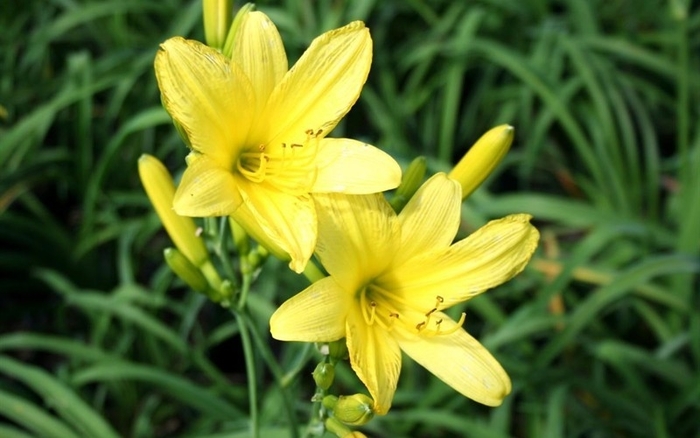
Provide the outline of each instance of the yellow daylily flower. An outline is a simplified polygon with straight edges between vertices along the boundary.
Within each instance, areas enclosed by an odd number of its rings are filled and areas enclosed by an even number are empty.
[[[231,59],[198,42],[177,37],[163,43],[155,61],[155,71],[165,107],[186,134],[193,151],[175,196],[174,208],[177,213],[188,216],[231,216],[264,245],[274,251],[279,248],[291,257],[290,268],[300,273],[313,252],[317,233],[317,217],[311,194],[335,192],[354,194],[374,193],[396,187],[400,181],[400,168],[393,158],[376,148],[356,140],[326,137],[356,101],[369,72],[372,54],[372,42],[367,28],[359,21],[328,32],[315,39],[295,65],[289,71],[285,51],[277,29],[267,16],[260,12],[246,12],[235,32]]]
[[[283,303],[270,320],[272,337],[280,340],[314,342],[331,342],[346,337],[351,366],[374,399],[376,413],[383,414],[389,410],[399,377],[402,351],[460,393],[485,405],[498,406],[511,389],[509,377],[492,355],[461,327],[465,315],[456,323],[442,311],[509,280],[523,270],[537,246],[540,233],[529,223],[530,215],[516,214],[490,222],[465,239],[452,244],[460,222],[461,189],[459,183],[442,174],[436,174],[421,187],[397,216],[381,194],[360,196],[330,195],[315,197],[320,205],[317,255],[330,275]]]

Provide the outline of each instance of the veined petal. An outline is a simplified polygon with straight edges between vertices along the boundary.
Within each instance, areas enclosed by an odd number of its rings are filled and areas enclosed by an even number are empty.
[[[237,180],[230,171],[221,167],[219,162],[205,155],[191,154],[188,160],[188,166],[177,189],[173,202],[173,207],[177,214],[196,217],[221,216],[227,216],[237,209],[243,202],[237,186]]]
[[[268,243],[280,248],[291,257],[290,268],[296,272],[301,273],[312,255],[316,243],[317,229],[317,220],[314,204],[310,196],[296,196],[284,193],[265,183],[252,183],[242,178],[239,188],[244,203],[231,216],[249,233],[259,242],[266,247]]]
[[[281,37],[277,29],[270,19],[263,12],[253,11],[244,15],[235,37],[232,57],[232,61],[238,64],[251,81],[257,106],[256,115],[260,113],[273,89],[281,80],[288,69],[287,58]]]
[[[276,339],[284,341],[327,342],[335,341],[345,336],[347,313],[351,305],[352,296],[340,287],[333,277],[326,277],[314,283],[306,289],[283,303],[272,316],[270,322],[271,335]]]
[[[219,162],[222,167],[232,168],[238,148],[242,147],[248,134],[251,118],[250,108],[255,104],[250,84],[237,65],[232,63],[219,52],[196,41],[175,37],[163,42],[155,60],[155,71],[165,108],[170,114],[185,130],[193,149],[209,156]]]
[[[400,374],[401,356],[399,346],[395,339],[384,330],[367,324],[361,315],[358,307],[354,307],[348,316],[346,334],[351,366],[359,378],[366,386],[375,403],[374,410],[379,414],[386,414],[390,408]]]
[[[529,222],[531,216],[526,214],[516,214],[490,222],[465,239],[453,245],[441,255],[428,260],[418,257],[406,263],[395,271],[395,275],[387,279],[386,286],[418,302],[428,302],[438,296],[444,299],[441,309],[466,300],[488,289],[506,282],[522,271],[535,251],[540,234]]]
[[[366,80],[370,68],[372,55],[372,43],[369,31],[362,22],[356,21],[338,29],[327,32],[316,38],[295,65],[289,71],[271,94],[263,118],[269,121],[269,125],[265,129],[270,131],[265,143],[277,144],[282,142],[303,144],[308,138],[307,130],[318,136],[325,136],[349,110],[358,98],[362,87]]]
[[[493,356],[476,340],[461,328],[449,334],[426,337],[415,336],[398,338],[399,345],[406,354],[447,384],[465,396],[485,405],[492,406],[500,405],[504,397],[511,392],[511,383],[507,374]],[[456,323],[444,314],[438,313],[435,317],[444,318],[440,328],[448,332],[456,328]]]
[[[401,248],[394,263],[398,267],[402,262],[423,253],[428,249],[432,251],[445,249],[450,246],[458,230],[460,219],[461,196],[459,184],[452,180],[442,173],[437,173],[423,184],[409,201],[398,216],[401,227]]]
[[[374,146],[355,140],[342,138],[338,139],[324,138],[320,143],[317,158],[318,171],[316,179],[311,193],[326,193],[333,192],[349,194],[367,194],[380,192],[397,187],[401,180],[401,169],[397,162],[389,155]]]
[[[320,194],[314,196],[318,218],[318,238],[316,253],[329,274],[336,278],[338,283],[351,290],[357,289],[384,270],[391,260],[398,246],[398,225],[395,214],[381,194],[364,195]]]

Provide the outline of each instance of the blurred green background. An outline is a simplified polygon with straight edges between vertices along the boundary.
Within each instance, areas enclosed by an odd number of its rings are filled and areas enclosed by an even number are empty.
[[[496,217],[517,212],[530,212],[542,234],[541,247],[527,270],[515,280],[466,304],[466,327],[492,351],[512,377],[514,390],[501,407],[492,410],[469,401],[406,359],[393,409],[361,430],[374,437],[700,437],[700,131],[700,6],[697,1],[631,0],[288,0],[257,3],[279,27],[292,62],[319,33],[357,19],[366,21],[375,43],[371,75],[358,103],[332,135],[359,138],[385,149],[404,165],[420,153],[428,157],[430,171],[448,170],[481,134],[496,124],[511,123],[517,130],[512,152],[485,185],[464,203],[464,233]],[[0,12],[0,437],[247,437],[249,401],[238,329],[230,313],[187,290],[162,263],[162,249],[171,244],[141,189],[135,163],[142,153],[154,154],[174,172],[181,170],[186,149],[161,106],[152,66],[158,44],[174,34],[203,40],[200,1],[166,0],[30,0],[2,2]],[[281,390],[258,357],[261,419],[266,437],[304,436],[314,387],[309,374],[319,356],[305,346],[262,339],[272,345],[289,380]],[[260,333],[267,336],[267,319],[277,305],[308,284],[271,259],[252,290],[250,309]],[[340,394],[362,390],[346,364],[336,377]]]

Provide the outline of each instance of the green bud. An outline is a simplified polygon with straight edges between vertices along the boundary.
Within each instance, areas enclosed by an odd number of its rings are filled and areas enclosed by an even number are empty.
[[[210,287],[207,280],[200,270],[185,257],[181,252],[174,248],[166,248],[164,251],[164,257],[167,264],[173,272],[187,284],[191,288],[197,292],[204,294],[215,300],[215,293]]]
[[[352,436],[352,431],[346,426],[336,419],[331,417],[331,418],[326,419],[325,424],[326,430],[332,433],[339,438],[343,438],[348,436]]]
[[[365,424],[373,418],[374,414],[373,408],[374,402],[370,397],[364,394],[355,394],[350,396],[340,396],[335,404],[333,411],[333,416],[345,424],[353,426],[360,426]]]
[[[225,42],[223,46],[222,53],[229,58],[232,56],[233,49],[235,38],[238,37],[238,31],[241,27],[242,24],[248,13],[254,9],[254,4],[248,3],[241,7],[236,15],[233,20],[227,34]]]
[[[242,256],[247,254],[250,250],[250,246],[248,233],[243,229],[239,223],[235,221],[232,217],[228,217],[229,225],[233,238],[233,242],[238,254]]]
[[[338,397],[333,395],[328,395],[323,397],[321,401],[324,408],[331,411],[334,409],[336,404],[338,400]]]
[[[406,204],[415,193],[421,185],[425,176],[427,166],[425,157],[419,156],[413,160],[403,174],[401,182],[390,202],[391,206],[397,213],[401,211]]]
[[[323,389],[323,390],[327,390],[332,384],[334,379],[335,374],[335,370],[333,364],[325,362],[320,362],[316,367],[312,375],[317,386]]]
[[[348,358],[348,351],[346,341],[343,337],[342,339],[328,343],[328,354],[332,362],[336,363],[341,360],[344,360]]]

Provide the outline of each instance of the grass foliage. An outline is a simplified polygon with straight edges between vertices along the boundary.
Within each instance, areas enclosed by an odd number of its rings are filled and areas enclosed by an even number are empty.
[[[388,416],[376,418],[363,429],[370,436],[576,437],[581,436],[696,436],[700,427],[700,225],[700,7],[693,1],[513,0],[434,1],[412,0],[267,0],[257,5],[277,23],[293,60],[317,34],[355,19],[365,20],[374,39],[374,64],[360,101],[334,135],[358,136],[388,151],[404,163],[422,153],[433,171],[448,169],[481,133],[502,122],[516,126],[516,142],[504,165],[463,207],[464,229],[470,231],[491,218],[515,212],[531,212],[544,238],[528,270],[510,283],[468,303],[466,327],[486,344],[510,373],[515,388],[502,407],[488,410],[462,397],[406,359],[394,407]],[[230,313],[187,291],[162,264],[162,249],[170,244],[140,187],[135,162],[142,152],[157,155],[172,169],[181,169],[186,150],[161,105],[151,63],[159,43],[176,34],[203,40],[200,2],[177,0],[30,0],[6,3],[0,21],[0,437],[247,437],[250,389],[242,366],[241,327]],[[272,260],[254,286],[249,312],[256,345],[271,344],[283,367],[263,366],[270,358],[258,357],[257,391],[263,437],[303,436],[311,408],[311,370],[318,355],[308,345],[271,343],[266,323],[275,306],[306,285]],[[337,383],[346,394],[363,390],[347,366],[339,370]]]

